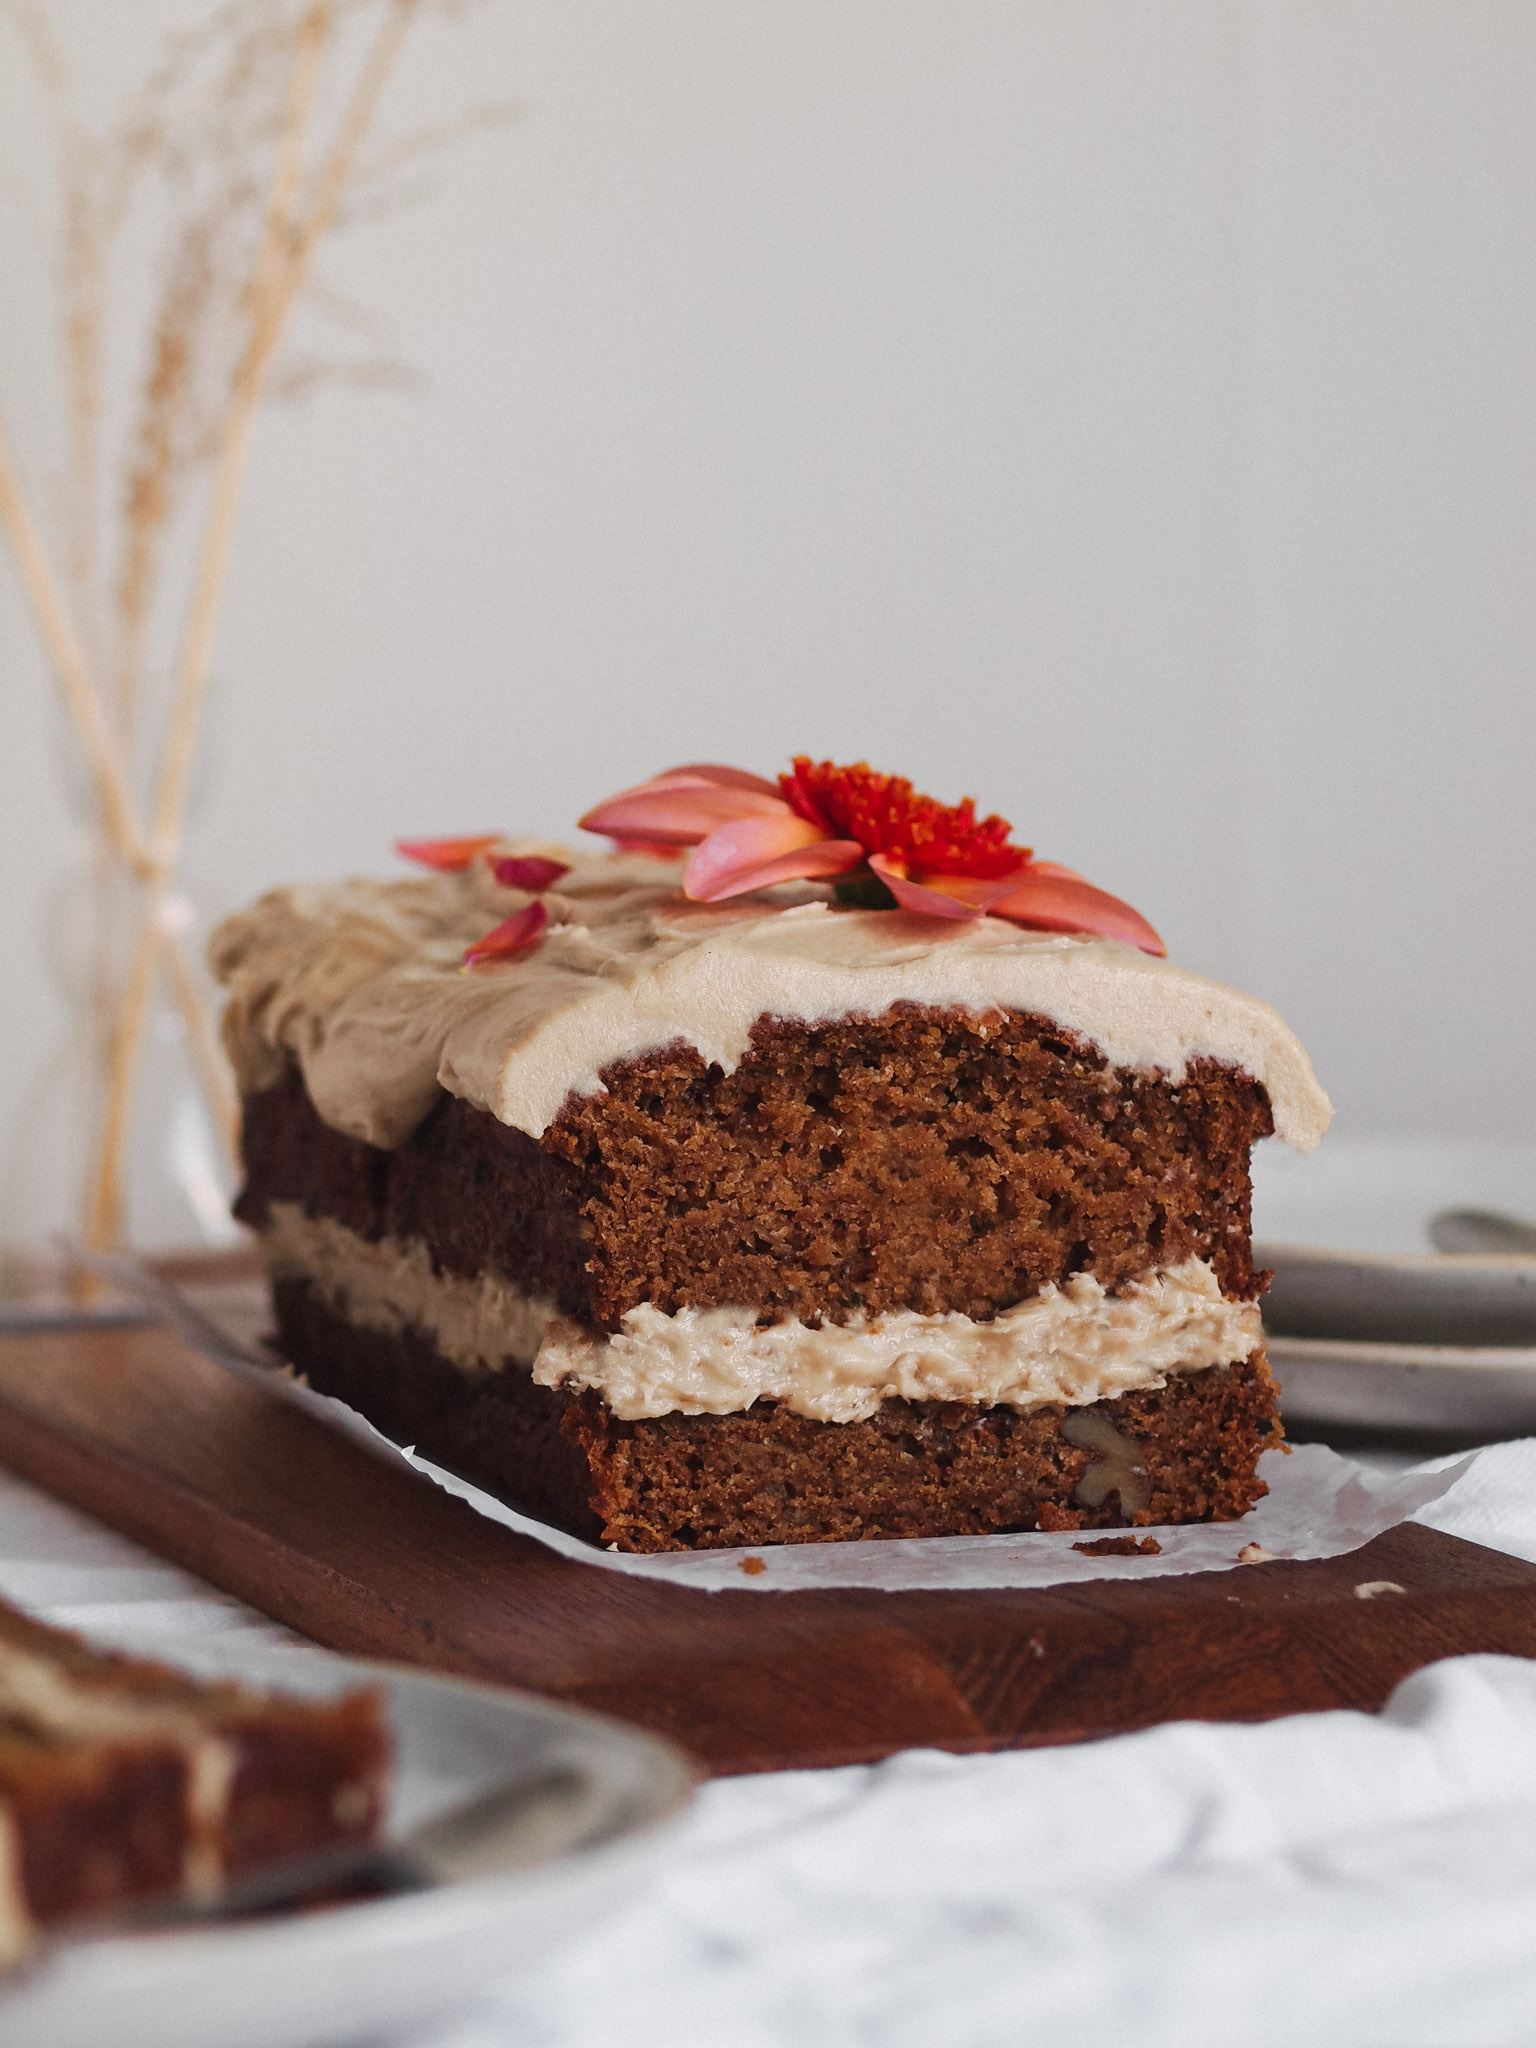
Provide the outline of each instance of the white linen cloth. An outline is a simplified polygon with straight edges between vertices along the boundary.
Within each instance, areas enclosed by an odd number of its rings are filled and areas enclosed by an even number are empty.
[[[876,1767],[715,1781],[659,1852],[646,1893],[545,1967],[397,2048],[1016,2048],[1100,2041],[1166,2048],[1510,2048],[1536,2040],[1536,1663],[1482,1656],[1445,1662],[1407,1680],[1383,1715],[1304,1715],[1255,1727],[1180,1724],[1080,1747],[963,1758],[914,1751]],[[173,1656],[177,1642],[216,1630],[283,1639],[273,1623],[0,1473],[0,1591],[47,1617],[109,1639],[155,1631]],[[1490,1449],[1418,1519],[1536,1561],[1536,1441]]]

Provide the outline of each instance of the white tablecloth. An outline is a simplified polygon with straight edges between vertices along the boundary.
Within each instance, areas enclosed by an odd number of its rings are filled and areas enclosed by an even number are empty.
[[[962,2048],[1105,2041],[1145,2048],[1484,2048],[1536,2041],[1536,1665],[1499,1657],[1450,1661],[1408,1680],[1384,1715],[1308,1715],[1257,1727],[1185,1725],[1073,1748],[965,1759],[915,1752],[876,1767],[714,1782],[661,1851],[647,1893],[547,1965],[399,2048]],[[283,1630],[0,1473],[0,1591],[53,1619],[100,1635],[163,1633],[165,1646],[218,1629],[281,1639]],[[1536,1560],[1536,1442],[1485,1451],[1466,1479],[1421,1518]]]

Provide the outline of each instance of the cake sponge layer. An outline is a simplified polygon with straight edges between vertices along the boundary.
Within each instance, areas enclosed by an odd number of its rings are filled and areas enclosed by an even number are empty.
[[[1249,1255],[1249,1148],[1272,1128],[1265,1090],[1241,1069],[1197,1059],[1180,1082],[1117,1067],[1042,1016],[904,1008],[820,1025],[765,1019],[729,1074],[682,1046],[608,1069],[602,1094],[573,1097],[539,1141],[446,1094],[402,1147],[389,1152],[322,1123],[295,1068],[245,1104],[246,1186],[237,1213],[261,1230],[275,1201],[334,1218],[363,1238],[425,1242],[444,1272],[492,1272],[590,1329],[611,1331],[642,1303],[662,1313],[749,1305],[766,1315],[837,1320],[902,1311],[987,1318],[1081,1273],[1112,1289],[1195,1258],[1209,1262],[1227,1299],[1254,1300],[1263,1286]]]
[[[765,1401],[740,1414],[620,1419],[593,1393],[544,1388],[520,1368],[470,1376],[443,1357],[422,1330],[373,1331],[349,1324],[302,1278],[279,1279],[273,1289],[281,1346],[317,1390],[346,1400],[390,1435],[572,1533],[636,1552],[871,1538],[1112,1527],[1237,1518],[1267,1491],[1255,1470],[1262,1451],[1279,1440],[1274,1387],[1261,1350],[1245,1361],[1177,1376],[1165,1386],[1082,1407],[1049,1404],[1029,1411],[958,1403],[889,1401],[867,1421],[821,1423]]]

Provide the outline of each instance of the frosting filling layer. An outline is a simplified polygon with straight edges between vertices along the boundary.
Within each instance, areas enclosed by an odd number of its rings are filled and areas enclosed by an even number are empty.
[[[20,1835],[8,1806],[0,1800],[0,1973],[19,1963],[30,1950],[34,1931],[31,1912],[22,1881]]]
[[[440,1353],[469,1374],[522,1365],[544,1386],[594,1390],[620,1419],[742,1412],[759,1399],[775,1400],[814,1420],[840,1424],[869,1418],[888,1400],[961,1402],[1026,1410],[1052,1403],[1083,1405],[1166,1384],[1169,1375],[1247,1360],[1263,1341],[1257,1304],[1225,1299],[1210,1264],[1196,1258],[1149,1274],[1113,1295],[1089,1274],[1049,1287],[988,1321],[906,1311],[814,1327],[794,1318],[763,1325],[749,1306],[662,1313],[647,1303],[627,1312],[614,1336],[595,1335],[491,1273],[470,1278],[437,1272],[424,1242],[366,1241],[332,1219],[311,1217],[292,1203],[274,1203],[262,1242],[275,1277],[301,1276],[353,1324],[394,1334],[411,1327],[429,1336]]]
[[[316,1110],[332,1127],[384,1149],[401,1145],[444,1089],[538,1139],[571,1095],[599,1092],[608,1066],[680,1042],[731,1072],[763,1016],[813,1023],[886,1013],[894,1004],[1040,1014],[1094,1044],[1110,1064],[1183,1080],[1192,1059],[1208,1056],[1244,1069],[1266,1088],[1278,1136],[1306,1151],[1318,1143],[1332,1112],[1300,1044],[1268,1004],[1115,941],[1025,930],[994,917],[949,921],[895,911],[835,910],[825,886],[798,883],[713,907],[689,903],[680,893],[681,864],[628,857],[581,858],[538,842],[508,842],[507,851],[560,853],[573,864],[543,900],[550,926],[538,946],[510,960],[461,972],[464,949],[531,897],[496,882],[482,863],[462,872],[389,883],[358,881],[275,890],[219,927],[209,949],[214,970],[231,991],[225,1034],[245,1094],[272,1084],[297,1059]]]

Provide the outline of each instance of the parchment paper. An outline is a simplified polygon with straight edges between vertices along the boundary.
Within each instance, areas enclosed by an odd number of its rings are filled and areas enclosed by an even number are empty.
[[[1250,1514],[1235,1522],[1146,1529],[822,1543],[638,1556],[606,1550],[533,1520],[408,1450],[400,1452],[414,1468],[488,1517],[587,1564],[703,1590],[781,1591],[836,1587],[887,1590],[1034,1588],[1112,1578],[1147,1578],[1240,1567],[1244,1548],[1255,1544],[1275,1558],[1304,1559],[1346,1555],[1445,1493],[1471,1464],[1473,1453],[1444,1470],[1416,1470],[1387,1478],[1368,1473],[1322,1445],[1301,1445],[1289,1452],[1266,1452],[1259,1469],[1271,1491]],[[1160,1556],[1087,1556],[1072,1545],[1120,1533],[1157,1539]]]
[[[265,1352],[238,1337],[134,1262],[93,1258],[91,1263],[128,1286],[170,1321],[184,1340],[241,1377],[256,1379],[389,1461],[405,1463],[483,1516],[594,1568],[665,1581],[698,1590],[772,1592],[835,1587],[892,1590],[1039,1588],[1107,1579],[1140,1579],[1259,1565],[1272,1559],[1313,1559],[1348,1554],[1450,1491],[1478,1454],[1393,1475],[1373,1474],[1320,1445],[1266,1453],[1259,1467],[1270,1493],[1240,1521],[1146,1529],[823,1543],[638,1556],[600,1547],[538,1521],[386,1437],[349,1405],[310,1390]],[[1073,1546],[1108,1533],[1155,1538],[1161,1554],[1147,1556],[1088,1556]],[[1239,1554],[1254,1545],[1268,1557],[1245,1559]]]

